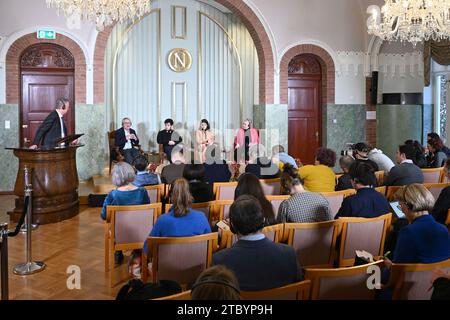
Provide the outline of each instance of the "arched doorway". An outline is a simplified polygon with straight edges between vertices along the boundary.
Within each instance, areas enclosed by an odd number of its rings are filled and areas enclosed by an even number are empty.
[[[58,98],[65,98],[69,99],[71,108],[65,119],[69,135],[73,134],[75,127],[75,116],[74,103],[75,99],[74,88],[74,79],[75,61],[71,52],[62,46],[50,43],[40,43],[31,46],[24,50],[20,58],[20,109],[21,131],[21,147],[27,147],[33,140],[36,132],[39,127],[48,114],[55,109],[55,103]]]
[[[313,164],[315,150],[322,144],[321,137],[321,127],[322,81],[322,69],[319,61],[313,54],[302,54],[293,58],[290,62],[288,68],[288,108],[289,130],[288,134],[289,144],[289,153],[296,158],[300,158],[304,164]]]

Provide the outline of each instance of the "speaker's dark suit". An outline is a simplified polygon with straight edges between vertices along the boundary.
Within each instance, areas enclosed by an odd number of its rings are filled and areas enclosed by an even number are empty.
[[[138,155],[139,157],[139,151],[133,147],[139,145],[139,140],[135,130],[130,128],[130,130],[129,128],[130,134],[134,134],[135,135],[137,139],[132,139],[130,140],[132,147],[133,148],[125,150],[122,148],[124,148],[127,142],[125,131],[123,127],[117,130],[116,129],[115,138],[115,144],[118,148],[119,146],[120,151],[124,156],[125,157],[125,161],[130,164],[133,165],[133,161]]]
[[[57,146],[56,141],[62,137],[61,132],[61,124],[59,115],[56,111],[52,111],[47,117],[38,129],[36,133],[35,137],[33,141],[33,145],[38,145],[42,142],[42,146],[45,148],[53,148]],[[63,120],[63,125],[64,135],[67,136],[67,129]]]

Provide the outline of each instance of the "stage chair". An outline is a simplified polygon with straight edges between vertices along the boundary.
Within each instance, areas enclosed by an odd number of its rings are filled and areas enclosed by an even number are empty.
[[[164,184],[161,184],[157,185],[147,186],[143,187],[147,190],[148,195],[150,199],[150,203],[157,203],[162,202],[162,198],[164,193]]]
[[[376,290],[370,290],[367,286],[367,280],[369,276],[367,272],[368,268],[374,266],[382,267],[384,261],[379,261],[372,263],[355,267],[343,268],[318,269],[306,268],[305,271],[305,280],[311,280],[311,300],[374,300]]]
[[[214,183],[213,186],[213,191],[215,195],[215,199],[218,200],[234,200],[234,194],[238,183],[236,182],[226,182],[224,183]]]
[[[191,300],[191,290],[187,290],[180,293],[164,297],[153,299],[152,300],[162,301],[173,300]]]
[[[275,225],[269,226],[263,228],[262,233],[265,234],[268,239],[276,243],[278,243],[281,241],[284,230],[284,224],[279,224]],[[230,230],[223,230],[222,232],[222,236],[219,249],[229,248],[233,246],[238,240],[237,235],[233,234]]]
[[[393,285],[393,293],[392,300],[430,300],[433,290],[428,291],[431,285],[432,274],[434,270],[439,269],[446,271],[450,271],[450,259],[442,262],[427,264],[392,264],[390,277],[388,286]]]
[[[210,266],[214,250],[217,246],[218,240],[218,233],[212,233],[203,235],[188,237],[147,237],[147,252],[142,252],[142,272],[144,284],[148,280],[149,272],[147,262],[151,260],[151,281],[155,283],[160,280],[172,280],[177,282],[183,286],[194,282],[202,272]]]
[[[280,178],[277,178],[273,179],[260,179],[260,182],[265,195],[267,196],[272,195],[280,195],[281,186],[280,183]]]
[[[241,298],[244,300],[309,300],[311,284],[310,280],[306,280],[290,284],[285,286],[262,291],[241,291]]]
[[[424,176],[424,183],[440,183],[443,181],[441,180],[443,177],[443,168],[430,168],[428,169],[421,169]]]
[[[150,233],[157,219],[161,213],[161,202],[155,204],[124,206],[107,206],[107,216],[105,224],[105,272],[110,272],[111,285],[113,286],[114,262],[114,251],[142,249],[144,241]]]
[[[391,224],[392,213],[390,213],[374,218],[349,218],[351,217],[340,218],[342,225],[341,238],[339,254],[339,267],[346,267],[354,265],[355,253],[356,250],[364,250],[376,257],[382,256],[384,252],[385,239],[389,228]]]
[[[335,220],[331,221],[314,223],[286,223],[284,227],[288,239],[287,244],[291,246],[295,249],[298,260],[302,267],[321,268],[332,268],[335,258],[336,244],[338,236],[340,232],[341,224],[341,220]]]
[[[356,193],[356,189],[350,189],[348,190],[339,191],[331,192],[321,192],[321,193],[328,201],[330,205],[333,216],[334,217],[338,212],[342,204],[344,198],[348,196]]]
[[[290,197],[290,195],[266,195],[266,197],[271,203],[274,210],[275,217],[276,219],[278,214],[279,208],[280,206],[283,201],[289,199]]]
[[[424,185],[432,194],[435,199],[436,200],[437,200],[442,190],[447,187],[450,186],[450,183],[425,183]]]

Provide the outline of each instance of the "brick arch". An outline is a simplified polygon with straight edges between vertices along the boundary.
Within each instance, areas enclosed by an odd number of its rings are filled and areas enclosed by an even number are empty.
[[[247,28],[254,42],[257,51],[259,64],[259,93],[260,104],[272,104],[274,101],[274,58],[271,43],[263,25],[251,8],[241,0],[216,0],[216,2],[226,7],[238,16]],[[98,34],[94,54],[94,103],[103,103],[105,98],[104,90],[105,76],[105,52],[108,39],[113,27],[110,27]]]
[[[302,44],[289,49],[281,59],[280,68],[280,84],[281,104],[288,104],[288,67],[291,60],[295,57],[302,54],[311,54],[315,56],[321,64],[322,72],[322,104],[333,104],[335,101],[335,66],[331,55],[324,49],[318,46],[310,44]]]
[[[9,48],[6,57],[6,103],[19,104],[20,90],[20,62],[19,60],[24,50],[25,50],[32,45],[40,43],[52,43],[60,45],[70,51],[75,60],[75,99],[76,103],[86,103],[86,60],[83,52],[79,45],[72,39],[64,35],[58,33],[56,40],[45,40],[36,38],[36,33],[30,33],[16,40]]]

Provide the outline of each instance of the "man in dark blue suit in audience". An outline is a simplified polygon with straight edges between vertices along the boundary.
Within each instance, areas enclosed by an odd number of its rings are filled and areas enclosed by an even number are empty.
[[[277,244],[266,238],[264,234],[261,232],[264,226],[264,218],[261,206],[256,198],[248,195],[244,195],[235,200],[230,209],[230,219],[231,231],[237,235],[239,239],[232,248],[222,250],[213,255],[212,265],[222,265],[233,271],[238,278],[241,290],[248,291],[253,291],[264,290],[279,287],[302,280],[303,278],[301,269],[297,259],[295,250],[291,247],[283,244]]]
[[[120,152],[124,155],[125,161],[131,165],[133,165],[133,160],[140,154],[138,149],[134,147],[139,145],[139,140],[135,130],[131,128],[132,123],[129,118],[124,118],[122,121],[122,128],[116,130],[115,139],[115,145],[119,147]]]
[[[390,206],[385,196],[374,189],[373,184],[375,176],[374,173],[373,168],[369,163],[359,162],[354,162],[350,168],[349,173],[352,185],[357,190],[357,194],[345,197],[335,218],[344,217],[350,217],[373,218],[386,214],[390,212]]]

